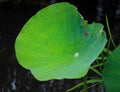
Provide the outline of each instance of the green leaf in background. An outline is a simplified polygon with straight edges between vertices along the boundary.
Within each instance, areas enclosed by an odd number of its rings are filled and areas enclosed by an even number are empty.
[[[90,65],[96,58],[100,53],[104,47],[106,43],[106,36],[103,30],[103,25],[98,23],[96,23],[88,24],[87,21],[83,20],[82,17],[79,12],[78,12],[76,7],[68,3],[64,2],[62,3],[57,3],[49,6],[41,10],[28,21],[24,26],[18,36],[15,43],[16,55],[18,60],[21,65],[27,69],[31,70],[32,74],[34,75],[36,79],[43,81],[53,79],[61,79],[66,78],[70,79],[75,78],[80,78],[84,76],[87,72],[90,66]]]
[[[108,58],[107,62],[103,71],[103,78],[106,90],[106,92],[120,92],[120,44],[111,54]]]

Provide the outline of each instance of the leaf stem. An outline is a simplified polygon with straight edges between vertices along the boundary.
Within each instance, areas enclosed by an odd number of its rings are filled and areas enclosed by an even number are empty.
[[[92,83],[97,83],[95,82],[99,83],[102,83],[104,81],[101,79],[90,79],[92,80],[87,80],[87,84]],[[67,90],[67,92],[73,91],[75,89],[84,85],[84,83],[82,82],[78,84]]]
[[[113,37],[112,37],[109,25],[108,18],[106,14],[106,23],[108,31],[110,38],[111,41],[114,47],[115,49],[116,47],[116,46],[114,42]]]
[[[87,83],[87,76],[85,76],[83,77],[84,87],[84,92],[88,92]]]

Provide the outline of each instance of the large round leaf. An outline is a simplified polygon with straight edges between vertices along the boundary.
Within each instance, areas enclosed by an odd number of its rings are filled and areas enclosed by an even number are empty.
[[[103,71],[103,79],[105,84],[106,92],[120,92],[120,46],[118,46],[112,53],[108,58],[107,62]]]
[[[70,78],[68,79],[75,78],[79,78],[84,76],[87,72],[89,68],[91,63],[95,60],[104,47],[106,42],[106,36],[104,32],[103,31],[103,25],[98,23],[87,24],[87,22],[82,19],[82,17],[75,6],[72,5],[64,2],[65,3],[57,3],[49,6],[41,10],[28,21],[22,29],[17,38],[15,43],[16,55],[19,62],[22,66],[30,70],[31,70],[32,74],[39,80],[46,80],[55,79]]]

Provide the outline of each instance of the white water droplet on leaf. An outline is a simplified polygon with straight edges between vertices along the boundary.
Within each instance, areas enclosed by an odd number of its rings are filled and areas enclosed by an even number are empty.
[[[74,55],[75,59],[76,58],[80,55],[79,54],[77,51]]]

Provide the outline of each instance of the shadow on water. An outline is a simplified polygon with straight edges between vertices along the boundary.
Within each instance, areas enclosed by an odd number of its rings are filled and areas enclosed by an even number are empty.
[[[57,2],[68,1],[68,0],[45,0],[47,1],[41,0],[0,0],[0,92],[63,92],[78,83],[81,82],[81,79],[71,80],[54,80],[46,82],[40,82],[35,79],[31,74],[30,71],[27,70],[21,67],[18,63],[15,56],[14,45],[15,40],[20,30],[27,20],[33,15],[40,9],[44,7],[49,5],[49,4]],[[86,0],[69,0],[70,4],[71,3],[77,6],[82,15],[90,22],[94,21],[101,22],[105,24],[105,14],[108,14],[108,16],[110,19],[110,24],[112,32],[114,38],[116,43],[119,44],[120,42],[120,29],[119,31],[120,23],[120,1],[118,0],[95,0],[91,2]],[[94,87],[88,92],[96,92]],[[79,92],[80,88],[77,89],[72,92]],[[103,88],[98,92],[104,92]],[[89,5],[85,4],[88,3],[89,3]]]

